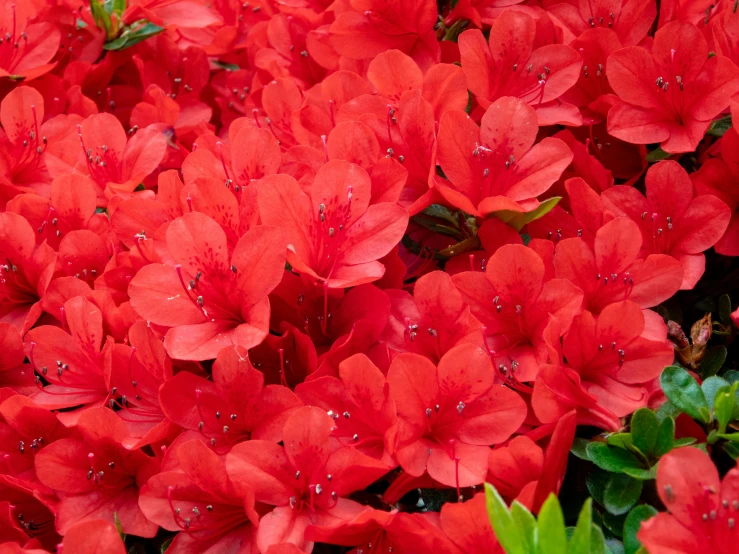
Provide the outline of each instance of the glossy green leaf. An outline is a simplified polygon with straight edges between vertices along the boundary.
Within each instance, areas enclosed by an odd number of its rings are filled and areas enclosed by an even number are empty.
[[[679,409],[693,418],[708,423],[710,420],[710,412],[703,391],[694,378],[684,369],[678,366],[669,366],[663,370],[660,378],[660,382],[662,389],[669,400]]]
[[[660,423],[652,454],[656,457],[661,457],[670,451],[674,445],[675,421],[670,417],[665,417]]]
[[[514,501],[511,506],[510,511],[512,518],[520,531],[520,535],[523,541],[525,552],[534,552],[535,542],[535,536],[537,524],[535,517],[522,505],[518,502]]]
[[[729,386],[729,384],[724,378],[713,376],[708,378],[702,383],[701,388],[703,391],[706,402],[709,409],[713,409],[715,397],[718,391],[723,388]]]
[[[615,473],[623,473],[625,469],[643,470],[644,468],[637,458],[631,453],[623,449],[610,446],[604,443],[596,442],[591,442],[587,447],[587,452],[590,460],[603,470],[609,471]]]
[[[629,450],[634,446],[633,439],[631,433],[613,433],[608,436],[606,440],[607,444],[620,448]]]
[[[657,162],[669,158],[670,154],[659,147],[654,150],[648,153],[646,157],[646,160],[651,163]]]
[[[561,507],[559,501],[556,496],[552,492],[541,507],[538,517],[537,540],[537,554],[566,554],[567,550],[567,540],[564,519]]]
[[[623,474],[613,474],[604,488],[604,506],[611,514],[618,515],[626,514],[636,503],[641,496],[643,481]]]
[[[123,50],[132,46],[144,40],[154,36],[164,31],[164,28],[147,21],[142,21],[134,24],[124,30],[118,38],[107,43],[102,47],[106,50]]]
[[[596,467],[589,471],[585,479],[586,486],[591,497],[600,505],[604,505],[604,501],[605,489],[611,475],[613,474]]]
[[[586,449],[589,442],[587,439],[576,437],[574,440],[572,447],[570,451],[573,455],[580,459],[589,460]]]
[[[717,391],[714,403],[714,410],[715,416],[719,424],[719,432],[724,433],[727,425],[731,420],[735,405],[736,394],[739,383],[733,383],[735,384],[723,387]]]
[[[726,131],[732,127],[732,115],[727,115],[712,122],[709,128],[706,132],[706,134],[711,136],[718,137],[722,137],[726,132]]]
[[[659,431],[659,422],[655,414],[649,408],[639,408],[633,415],[631,421],[631,432],[633,444],[643,453],[649,455],[653,450]]]
[[[567,554],[590,554],[590,547],[592,528],[592,499],[588,498],[586,501],[579,515],[576,527],[568,545]]]
[[[654,508],[646,504],[642,504],[633,508],[628,514],[624,523],[623,538],[623,542],[626,554],[635,554],[641,546],[640,542],[636,537],[638,531],[642,522],[652,517],[658,513]]]
[[[725,345],[711,345],[706,351],[700,365],[700,369],[701,375],[704,379],[716,375],[722,368],[728,356],[728,351]]]
[[[602,522],[603,526],[615,536],[620,537],[622,536],[624,520],[625,520],[626,514],[616,515],[610,513],[606,511],[602,515]]]
[[[526,550],[522,533],[503,500],[492,485],[486,483],[485,487],[487,511],[496,536],[499,542],[507,554],[528,554]]]

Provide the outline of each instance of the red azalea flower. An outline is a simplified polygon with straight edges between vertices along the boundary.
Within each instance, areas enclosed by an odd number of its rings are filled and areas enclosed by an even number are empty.
[[[414,554],[420,551],[431,552],[443,552],[447,554],[455,554],[459,552],[454,543],[449,540],[436,522],[424,514],[411,514],[367,509],[351,520],[323,526],[311,525],[305,530],[306,538],[313,541],[350,547],[355,547],[351,552],[364,552],[368,554],[385,554],[389,552],[397,554]],[[488,520],[488,527],[492,530]]]
[[[54,500],[39,493],[31,483],[5,475],[0,475],[0,536],[5,540],[14,540],[24,544],[28,542],[53,551],[60,539],[54,525],[57,506]],[[0,542],[0,551],[4,550]]]
[[[130,283],[129,292],[132,307],[143,317],[156,324],[171,327],[165,338],[165,346],[170,357],[186,360],[211,360],[223,347],[232,344],[250,348],[261,342],[268,332],[269,302],[267,296],[278,283],[284,271],[285,241],[281,232],[274,227],[264,226],[255,227],[240,238],[233,252],[229,255],[225,233],[217,223],[202,213],[192,212],[180,217],[169,225],[166,232],[168,251],[176,265],[151,264],[141,269]]]
[[[383,276],[384,268],[377,260],[389,252],[399,240],[407,227],[408,219],[407,213],[397,205],[389,203],[370,204],[371,184],[368,174],[357,165],[337,160],[327,163],[318,171],[309,196],[302,191],[294,179],[285,175],[270,177],[265,180],[259,194],[260,215],[264,224],[280,226],[285,230],[288,242],[288,261],[294,270],[322,281],[329,288],[343,288],[373,281]]]
[[[173,25],[188,28],[199,28],[221,23],[220,17],[213,11],[208,2],[201,0],[130,0],[127,8],[122,17],[122,23],[130,24],[141,19],[146,19],[161,26]]]
[[[116,193],[131,193],[150,174],[156,169],[164,156],[167,146],[165,138],[160,132],[150,128],[140,129],[129,138],[117,117],[107,113],[89,116],[78,128],[78,136],[57,142],[49,148],[46,157],[47,165],[52,175],[57,176],[67,173],[78,172],[88,176],[96,184],[99,204],[103,205],[107,203],[105,199]]]
[[[621,420],[614,414],[600,404],[598,397],[587,392],[582,385],[579,374],[574,370],[561,365],[545,364],[540,367],[534,385],[531,402],[536,417],[543,423],[554,423],[573,410],[577,413],[577,425],[591,425],[609,431],[615,431],[621,428]]]
[[[446,503],[442,506],[440,514],[440,527],[453,543],[463,552],[467,554],[499,554],[503,552],[495,536],[486,507],[485,493],[481,492],[474,495],[473,498],[463,503]]]
[[[21,335],[15,327],[8,323],[0,322],[0,388],[7,387],[21,394],[28,395],[35,392],[34,376],[33,369],[29,364],[24,363],[25,357]]]
[[[0,213],[0,321],[10,323],[23,334],[35,323],[41,314],[41,306],[39,300],[43,297],[52,277],[56,261],[56,254],[50,246],[43,244],[36,246],[35,233],[29,224],[22,216],[12,213]]]
[[[25,343],[27,355],[38,375],[50,383],[32,396],[34,402],[49,409],[67,408],[77,406],[93,407],[102,405],[108,399],[109,375],[106,371],[104,361],[106,351],[113,347],[112,337],[108,337],[104,343],[103,319],[100,309],[83,297],[75,297],[64,303],[62,316],[64,328],[48,325],[37,327],[28,332],[25,337]],[[62,417],[71,422],[76,420],[82,412],[78,411],[65,413]]]
[[[292,391],[280,385],[264,385],[264,375],[253,367],[247,356],[246,350],[238,347],[227,347],[220,351],[213,365],[213,382],[187,371],[181,371],[173,378],[166,381],[159,390],[159,399],[163,411],[171,421],[186,429],[199,432],[220,453],[226,453],[231,446],[245,440],[259,440],[279,442],[282,438],[282,429],[289,416],[302,404]]]
[[[351,9],[338,14],[336,21],[332,24],[329,31],[331,44],[338,53],[349,58],[361,60],[370,59],[387,50],[397,49],[411,56],[421,68],[427,68],[440,61],[440,48],[434,30],[434,25],[438,19],[437,9],[434,4],[421,0],[408,0],[401,5],[385,0],[354,0],[347,3]]]
[[[292,389],[317,370],[318,360],[316,349],[310,337],[286,322],[278,326],[282,333],[278,335],[270,333],[261,344],[249,350],[249,358],[254,366],[265,375],[265,384],[281,384]]]
[[[491,450],[489,458],[489,469],[487,481],[493,484],[502,495],[508,498],[517,500],[536,514],[550,494],[558,494],[565,477],[568,457],[574,439],[577,421],[576,412],[573,411],[565,414],[553,424],[543,425],[529,434],[538,441],[542,435],[549,440],[544,450],[528,436],[520,435],[514,438],[505,446]],[[545,435],[551,433],[550,438]]]
[[[644,256],[654,253],[670,255],[680,261],[683,267],[683,281],[680,289],[692,289],[705,271],[705,258],[703,252],[711,247],[722,237],[730,222],[731,212],[728,206],[717,197],[710,195],[694,196],[693,185],[686,171],[676,161],[662,161],[650,168],[646,176],[646,198],[636,189],[629,187],[615,187],[603,192],[602,197],[607,209],[618,215],[626,215],[639,225],[643,241],[640,254]]]
[[[395,353],[414,352],[425,356],[436,363],[454,346],[462,341],[480,327],[479,323],[471,314],[461,295],[454,286],[449,275],[438,270],[420,277],[414,284],[413,295],[401,290],[388,290],[392,305],[391,316],[382,338]]]
[[[494,385],[494,373],[488,354],[472,344],[456,346],[447,352],[436,366],[425,357],[415,354],[402,354],[393,361],[388,371],[388,381],[391,399],[395,402],[399,419],[395,455],[403,469],[412,476],[420,476],[427,472],[433,479],[447,486],[465,487],[483,483],[487,472],[489,445],[505,441],[523,422],[526,411],[525,403],[515,392],[501,385]]]
[[[3,401],[0,405],[0,457],[4,461],[0,468],[0,473],[10,475],[26,481],[29,485],[33,483],[35,488],[40,488],[34,470],[34,462],[36,454],[49,444],[59,438],[67,435],[66,430],[54,414],[22,395],[13,395]],[[43,491],[49,494],[53,491]]]
[[[663,340],[649,340],[641,336],[645,326],[645,319],[639,306],[629,301],[611,303],[596,317],[587,311],[575,317],[569,330],[563,337],[563,351],[568,367],[574,369],[580,375],[582,388],[597,398],[600,405],[620,417],[624,417],[646,404],[648,397],[645,386],[658,377],[663,368],[672,363],[674,352],[673,345],[667,342],[665,336]]]
[[[153,538],[157,530],[157,525],[147,520],[138,505],[139,489],[156,470],[157,462],[142,452],[128,450],[122,444],[128,437],[124,422],[107,408],[95,408],[86,411],[81,415],[77,424],[78,437],[57,440],[43,449],[37,454],[35,462],[37,476],[43,484],[55,490],[62,498],[57,509],[56,527],[64,535],[74,523],[89,518],[100,518],[113,523],[116,515],[124,533]]]
[[[269,545],[285,542],[293,543],[305,552],[310,552],[314,544],[302,534],[308,525],[335,525],[341,521],[354,518],[367,508],[343,497],[374,482],[390,469],[383,463],[367,456],[350,446],[343,446],[329,440],[335,423],[322,409],[315,407],[304,407],[297,410],[286,422],[283,433],[284,447],[265,441],[253,440],[237,444],[227,456],[226,465],[231,481],[247,483],[254,491],[257,501],[276,507],[273,511],[262,517],[257,533],[257,547],[264,552]]]
[[[503,97],[491,104],[484,114],[479,128],[464,111],[456,110],[447,112],[441,119],[438,141],[438,162],[448,180],[434,179],[434,186],[447,202],[471,214],[483,216],[502,210],[521,212],[531,211],[540,205],[536,198],[547,191],[573,159],[573,154],[564,142],[558,139],[546,138],[534,145],[538,130],[535,110],[517,98]]]
[[[8,93],[0,103],[0,123],[3,129],[0,133],[0,176],[4,176],[7,181],[16,187],[16,192],[33,191],[44,195],[48,194],[49,175],[45,163],[45,153],[48,147],[69,135],[71,131],[67,117],[63,116],[44,122],[44,99],[37,90],[29,86],[21,86]],[[4,48],[8,41],[0,44],[0,48]]]
[[[547,360],[549,353],[544,337],[545,328],[549,327],[560,337],[568,328],[574,316],[580,311],[583,299],[582,291],[565,279],[545,279],[545,263],[535,251],[521,245],[507,245],[500,248],[488,261],[485,272],[466,272],[454,276],[453,281],[473,313],[483,324],[483,342],[496,366],[505,377],[509,375],[519,381],[534,381],[539,365]]]
[[[355,354],[339,364],[338,377],[326,376],[298,385],[295,392],[305,404],[323,408],[335,420],[335,426],[332,436],[338,439],[343,444],[352,446],[362,453],[384,462],[389,466],[394,464],[387,445],[386,434],[398,422],[393,404],[389,398],[387,381],[381,371],[363,354]]]
[[[732,210],[731,222],[722,237],[714,246],[717,253],[727,256],[739,256],[739,217],[737,213],[739,206],[739,135],[735,129],[731,127],[724,135],[720,142],[721,156],[707,160],[698,171],[690,175],[699,195],[709,194],[720,199]]]
[[[61,546],[57,545],[57,551],[72,552],[83,554],[126,554],[126,549],[119,532],[114,524],[102,519],[85,519],[71,526],[61,541]]]
[[[166,471],[153,476],[141,490],[139,502],[142,511],[149,520],[169,531],[180,531],[169,547],[175,554],[198,552],[213,554],[220,552],[232,552],[242,554],[257,553],[254,536],[259,517],[254,508],[254,493],[244,482],[229,479],[224,462],[219,456],[211,451],[199,440],[183,442],[176,449],[175,455],[179,466],[176,471]]]
[[[643,523],[637,537],[652,554],[665,554],[676,552],[687,554],[697,554],[705,552],[713,552],[717,554],[729,554],[735,551],[738,531],[735,522],[739,514],[739,469],[731,469],[721,482],[716,466],[707,454],[695,448],[680,448],[672,451],[661,459],[657,472],[657,492],[670,513],[660,513]]]
[[[166,353],[161,340],[144,321],[136,321],[128,331],[128,341],[131,347],[121,344],[116,344],[105,355],[106,372],[110,377],[111,392],[118,399],[109,401],[111,407],[117,404],[119,408],[116,413],[125,423],[132,441],[124,442],[125,446],[135,449],[165,439],[170,429],[170,423],[165,417],[159,402],[160,387],[172,376],[172,364]]]
[[[651,53],[643,47],[630,46],[617,51],[608,57],[607,72],[610,84],[622,102],[612,108],[608,115],[608,132],[625,141],[638,144],[660,143],[663,150],[672,153],[690,152],[695,149],[714,118],[728,107],[730,98],[739,91],[739,69],[727,58],[719,54],[709,58],[707,42],[703,34],[691,24],[673,21],[656,32]]]
[[[608,2],[582,2],[574,0],[557,4],[551,1],[547,9],[548,13],[559,23],[572,38],[581,36],[590,29],[606,29],[613,30],[622,44],[629,46],[639,44],[647,35],[657,15],[657,4],[651,0],[619,0]]]
[[[579,125],[583,122],[577,109],[557,100],[577,82],[582,65],[582,59],[576,50],[562,44],[547,44],[536,48],[537,25],[533,18],[521,11],[508,9],[495,19],[487,42],[480,30],[474,29],[463,32],[459,37],[461,64],[467,78],[468,86],[482,108],[487,108],[492,102],[505,96],[513,96],[537,109],[537,114],[540,125],[563,123]]]
[[[638,224],[625,217],[619,217],[603,225],[596,233],[592,248],[581,238],[567,238],[556,245],[554,264],[557,277],[567,279],[583,291],[585,307],[593,313],[599,313],[615,302],[627,299],[644,308],[655,306],[673,296],[679,289],[683,280],[683,269],[679,261],[667,254],[650,254],[642,259],[642,236]]]
[[[53,24],[45,22],[32,22],[37,14],[37,7],[32,3],[18,3],[14,0],[3,0],[0,4],[0,34],[4,40],[0,45],[0,78],[10,77],[30,80],[40,76],[51,70],[56,64],[51,62],[57,52],[60,42],[60,32]]]

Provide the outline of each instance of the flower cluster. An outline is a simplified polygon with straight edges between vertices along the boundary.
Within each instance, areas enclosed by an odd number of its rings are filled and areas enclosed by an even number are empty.
[[[616,433],[637,409],[663,403],[658,376],[675,358],[665,318],[652,308],[697,285],[706,271],[705,251],[739,257],[739,136],[729,121],[739,116],[739,15],[735,1],[619,0],[451,0],[0,0],[0,553],[123,554],[133,543],[177,553],[293,554],[312,551],[315,543],[352,547],[356,553],[502,552],[488,520],[481,485],[488,482],[535,513],[561,487],[578,425]],[[646,523],[639,535],[650,552],[666,552],[659,530],[696,523],[700,510],[729,522],[695,551],[728,552],[737,543],[730,506],[737,491],[735,470],[704,510],[684,498],[702,486],[719,487],[719,476],[712,469],[658,487],[670,512]],[[659,480],[706,461],[676,454],[660,467]]]

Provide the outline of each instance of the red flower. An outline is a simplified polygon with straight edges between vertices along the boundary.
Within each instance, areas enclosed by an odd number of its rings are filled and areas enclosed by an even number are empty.
[[[476,29],[466,31],[459,36],[459,46],[462,67],[467,78],[468,87],[482,107],[486,108],[494,101],[505,96],[513,96],[536,108],[540,125],[563,123],[567,124],[580,125],[582,120],[577,109],[557,100],[577,82],[582,63],[582,59],[576,50],[561,44],[549,44],[536,48],[536,21],[526,13],[509,8],[494,20],[487,44],[481,31]]]
[[[0,473],[5,473],[26,481],[29,485],[34,484],[34,488],[40,488],[34,470],[34,461],[37,453],[57,439],[67,435],[66,430],[54,414],[36,404],[25,396],[19,395],[13,395],[3,401],[0,406],[0,457],[5,461],[0,468]],[[44,489],[44,493],[48,494],[52,492]]]
[[[54,525],[54,517],[57,507],[54,499],[39,493],[30,483],[5,475],[0,475],[0,521],[0,535],[3,541],[8,540],[17,541],[23,543],[29,542],[53,551],[60,539]],[[33,551],[35,554],[40,551]]]
[[[370,59],[387,50],[396,49],[408,54],[424,69],[440,61],[440,48],[434,32],[434,25],[438,18],[436,6],[423,0],[407,0],[402,5],[384,0],[355,0],[349,4],[351,9],[339,14],[336,20],[329,29],[331,44],[338,53],[349,58],[361,60]]]
[[[230,257],[227,247],[226,235],[217,223],[202,213],[191,212],[170,223],[166,232],[167,246],[174,265],[151,264],[141,269],[130,283],[129,292],[132,307],[143,317],[156,324],[171,327],[165,338],[165,346],[170,356],[177,359],[200,360],[212,359],[224,347],[230,344],[251,348],[263,340],[268,331],[269,303],[267,296],[278,283],[284,271],[285,243],[282,233],[274,227],[263,226],[255,227],[241,237]]]
[[[474,215],[487,215],[493,212],[504,210],[519,212],[531,211],[540,205],[536,198],[547,191],[573,159],[573,154],[564,142],[558,139],[546,138],[534,145],[538,130],[535,110],[517,98],[503,97],[492,103],[484,114],[479,128],[464,111],[458,110],[448,111],[441,119],[438,141],[438,161],[448,181],[436,178],[434,184],[439,193],[452,205]]]
[[[731,469],[721,482],[715,465],[707,454],[695,448],[680,448],[669,453],[660,460],[657,472],[657,492],[670,513],[660,513],[643,523],[637,537],[651,554],[667,554],[677,552],[688,554],[711,552],[718,554],[728,554],[735,551],[737,535],[736,520],[739,515],[739,469]]]
[[[135,449],[159,441],[166,437],[170,429],[169,421],[165,417],[159,402],[159,393],[161,385],[172,377],[172,366],[160,339],[144,321],[136,321],[128,331],[128,341],[131,346],[116,343],[105,355],[106,372],[109,376],[111,389],[117,400],[109,400],[111,405],[117,404],[119,408],[116,413],[125,423],[130,436],[134,440],[124,442],[125,446]]]
[[[106,351],[113,347],[113,341],[110,336],[104,343],[103,318],[100,309],[83,297],[76,297],[64,302],[62,317],[64,328],[48,325],[37,327],[28,332],[25,337],[27,355],[38,375],[50,383],[31,397],[36,403],[50,409],[67,408],[77,406],[93,407],[103,405],[108,398],[109,375],[106,371],[104,361]],[[68,422],[75,422],[82,412],[78,410],[61,415]]]
[[[367,456],[350,446],[342,446],[329,440],[335,421],[318,407],[304,407],[297,410],[286,422],[283,433],[284,447],[265,441],[253,440],[237,444],[227,456],[226,465],[231,481],[247,483],[254,491],[256,500],[276,507],[273,511],[262,517],[257,533],[257,547],[264,552],[269,545],[285,542],[293,543],[305,552],[311,552],[313,543],[302,534],[308,525],[332,525],[355,517],[367,508],[343,497],[374,482],[390,469],[384,464]]]
[[[414,352],[425,356],[436,363],[448,351],[480,327],[479,323],[471,314],[461,295],[454,286],[449,275],[439,270],[420,277],[414,284],[413,296],[402,290],[388,290],[392,305],[391,316],[382,338],[395,353]]]
[[[102,519],[87,519],[79,522],[70,527],[61,542],[61,548],[66,552],[73,552],[81,554],[126,554],[126,548],[117,529],[113,523]]]
[[[215,24],[221,23],[220,19],[207,2],[203,0],[130,0],[129,4],[122,17],[122,23],[130,24],[141,19],[146,19],[161,26],[174,25],[187,28],[200,28]]]
[[[630,301],[611,303],[596,317],[587,311],[576,317],[563,339],[563,352],[568,366],[579,373],[584,390],[598,398],[599,404],[620,417],[624,417],[646,404],[648,397],[646,386],[659,375],[663,368],[672,362],[674,355],[674,347],[665,340],[649,340],[641,336],[645,328],[645,318],[638,306]]]
[[[619,217],[598,228],[591,248],[582,238],[571,238],[563,240],[555,248],[554,265],[557,277],[567,279],[585,293],[585,307],[595,315],[616,301],[628,299],[643,308],[655,306],[673,296],[679,289],[683,280],[683,267],[674,257],[664,254],[650,254],[642,259],[642,236],[638,224],[625,217]]]
[[[343,288],[373,281],[383,276],[384,268],[377,260],[387,254],[400,239],[406,228],[408,220],[405,210],[390,202],[370,205],[371,185],[368,174],[357,165],[336,160],[327,163],[318,171],[309,196],[302,191],[294,178],[284,175],[267,178],[260,189],[259,202],[260,215],[264,224],[281,226],[286,232],[288,243],[288,261],[296,272],[314,277],[330,288]]]
[[[712,120],[728,106],[730,98],[739,91],[739,69],[727,58],[719,54],[709,58],[707,44],[703,34],[691,24],[675,21],[661,28],[655,35],[652,52],[637,46],[629,46],[611,54],[607,63],[608,81],[622,102],[612,108],[608,115],[608,132],[616,137],[631,143],[643,144],[660,142],[663,150],[674,153],[694,151]]]
[[[99,518],[112,522],[116,513],[124,533],[152,538],[156,533],[157,525],[147,520],[138,505],[139,489],[156,470],[156,461],[142,452],[128,450],[121,444],[128,436],[123,421],[107,408],[96,408],[85,411],[79,419],[76,429],[79,433],[78,437],[57,440],[37,453],[35,464],[38,477],[43,484],[54,489],[62,498],[57,509],[56,526],[60,533],[65,534],[73,524],[84,519]]]
[[[692,289],[705,270],[705,257],[702,253],[711,247],[722,237],[730,222],[731,210],[719,199],[710,195],[694,197],[693,185],[686,171],[676,161],[663,161],[649,168],[646,177],[646,198],[636,189],[629,187],[615,187],[601,193],[605,207],[617,215],[626,215],[639,225],[643,241],[640,254],[646,256],[653,253],[670,255],[680,261],[683,267],[683,278],[681,289]]]
[[[53,24],[45,22],[32,23],[36,15],[37,7],[30,3],[18,3],[14,0],[4,0],[0,5],[0,31],[4,40],[0,45],[0,78],[10,77],[31,80],[44,74],[54,68],[55,64],[51,62],[57,52],[60,42],[60,32]]]
[[[653,23],[657,14],[657,4],[651,0],[620,0],[613,2],[584,3],[571,0],[563,3],[549,6],[547,10],[550,15],[563,26],[566,32],[572,37],[580,37],[591,28],[613,30],[622,44],[629,46],[638,44],[645,38]]]
[[[479,492],[471,499],[463,503],[446,503],[442,506],[440,514],[440,527],[453,543],[463,552],[467,554],[490,554],[503,552],[495,536],[486,508],[485,493]]]
[[[249,358],[255,367],[264,374],[265,384],[280,384],[293,388],[317,370],[318,364],[318,359],[315,346],[310,337],[288,323],[284,322],[277,327],[283,332],[279,334],[270,333],[261,344],[249,350]]]
[[[482,483],[487,473],[489,445],[504,441],[523,423],[526,411],[525,403],[515,392],[501,385],[494,385],[494,372],[487,353],[473,345],[460,345],[447,352],[436,366],[425,357],[415,354],[402,354],[395,359],[388,370],[388,381],[391,397],[395,402],[399,419],[395,455],[403,469],[412,476],[421,476],[426,472],[435,480],[448,486],[465,487]]]
[[[731,222],[722,237],[714,246],[717,253],[728,256],[739,256],[739,216],[737,212],[739,208],[739,133],[732,127],[724,135],[720,142],[721,157],[708,159],[698,171],[690,175],[699,195],[712,195],[722,200],[732,211]]]
[[[164,156],[167,146],[165,138],[160,132],[150,128],[140,129],[128,139],[120,120],[111,114],[103,113],[88,117],[78,128],[78,135],[56,143],[50,146],[46,155],[47,166],[54,177],[75,171],[88,176],[97,186],[98,200],[101,205],[105,205],[108,198],[116,193],[131,193],[150,174],[156,169]]]
[[[335,422],[335,426],[332,436],[338,439],[343,444],[352,446],[362,453],[382,461],[388,465],[395,464],[388,450],[386,435],[397,421],[394,406],[389,397],[387,384],[384,374],[363,354],[356,354],[345,359],[338,367],[339,378],[329,376],[321,377],[299,385],[296,389],[296,393],[304,403],[325,409]]]
[[[321,526],[311,525],[304,531],[309,540],[331,544],[354,547],[353,552],[361,551],[370,554],[384,554],[390,552],[397,554],[414,554],[420,551],[431,552],[443,552],[447,554],[455,554],[459,552],[454,543],[449,540],[436,522],[423,514],[411,514],[367,509],[351,520],[330,525]],[[492,534],[492,528],[488,522],[488,527]]]
[[[545,279],[545,264],[539,255],[531,249],[520,245],[504,245],[487,261],[486,272],[466,272],[454,276],[453,281],[474,314],[483,324],[483,340],[497,368],[506,376],[510,370],[512,377],[520,381],[534,381],[540,363],[546,362],[549,352],[544,339],[544,331],[548,326],[558,337],[567,330],[573,317],[580,311],[583,299],[582,291],[565,279]]]
[[[56,255],[49,245],[43,244],[36,246],[36,236],[28,222],[22,217],[13,213],[0,213],[0,321],[11,324],[23,334],[34,324],[41,314],[41,305],[39,301],[44,295],[53,275]]]
[[[278,442],[282,439],[282,429],[288,417],[302,404],[292,391],[279,385],[264,385],[264,375],[252,366],[244,349],[237,347],[226,347],[220,351],[213,365],[213,382],[187,371],[182,371],[161,386],[159,394],[162,409],[170,420],[186,429],[200,433],[205,440],[221,454],[225,454],[233,444],[250,439]]]
[[[22,338],[17,329],[10,324],[0,322],[0,388],[8,387],[21,394],[29,395],[35,391],[33,368],[28,364],[24,363],[25,357]]]
[[[142,511],[149,520],[170,531],[179,531],[169,548],[175,554],[191,552],[234,552],[245,553],[257,552],[254,541],[255,529],[259,519],[254,506],[254,492],[242,482],[229,480],[224,461],[200,441],[195,440],[181,443],[174,452],[178,467],[175,471],[166,471],[153,476],[141,490],[139,502]]]

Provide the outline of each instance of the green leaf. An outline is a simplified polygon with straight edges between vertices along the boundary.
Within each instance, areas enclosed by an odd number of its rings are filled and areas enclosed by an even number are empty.
[[[604,495],[604,506],[611,514],[618,515],[626,514],[630,509],[638,500],[642,491],[643,481],[621,474],[616,474],[611,476],[605,488]]]
[[[147,21],[143,20],[135,23],[123,31],[119,37],[112,41],[106,43],[103,47],[106,50],[123,50],[132,46],[146,39],[156,35],[164,31],[164,28]]]
[[[164,554],[171,544],[174,538],[173,536],[162,543],[160,550],[160,554]]]
[[[586,448],[589,443],[587,439],[577,437],[575,438],[570,452],[578,458],[585,460],[589,460],[586,450]]]
[[[649,408],[639,408],[633,415],[631,421],[631,432],[633,444],[642,452],[648,455],[653,452],[655,443],[657,439],[660,424],[655,414]]]
[[[731,458],[735,460],[739,459],[739,444],[733,443],[726,443],[722,445],[725,451]]]
[[[637,479],[644,480],[649,480],[656,479],[657,469],[657,465],[653,465],[650,469],[632,468],[628,467],[623,470],[623,473]]]
[[[660,421],[667,417],[675,419],[683,412],[668,400],[659,407],[655,413],[657,417]]]
[[[602,469],[614,473],[624,473],[624,469],[642,470],[644,469],[638,459],[631,453],[623,449],[610,446],[604,443],[598,442],[590,442],[586,450],[590,460]]]
[[[125,541],[126,536],[123,530],[121,522],[116,511],[113,515],[114,517],[114,523],[117,531],[122,541]]]
[[[592,519],[592,499],[588,498],[585,503],[579,515],[576,527],[568,545],[567,554],[589,554],[590,550],[592,527],[591,523]]]
[[[495,212],[493,214],[512,227],[519,231],[527,224],[532,222],[542,217],[548,213],[558,204],[562,197],[552,197],[540,203],[537,208],[530,212],[523,213],[510,211],[506,210]]]
[[[625,554],[624,547],[621,541],[614,539],[607,539],[606,544],[609,554]]]
[[[239,65],[218,60],[217,60],[210,62],[214,65],[218,67],[227,71],[236,71],[240,69]]]
[[[505,503],[496,490],[492,485],[486,483],[485,487],[487,511],[496,536],[499,542],[507,554],[528,554],[525,549],[525,545],[521,531],[507,507]]]
[[[724,433],[727,425],[731,420],[735,405],[736,394],[739,383],[735,383],[729,386],[723,387],[717,391],[714,403],[714,412],[719,425],[719,432]]]
[[[607,444],[621,448],[629,450],[634,446],[633,439],[631,433],[615,433],[608,435],[606,440]]]
[[[643,521],[649,519],[658,513],[654,508],[646,504],[642,504],[633,508],[628,514],[624,523],[623,540],[625,550],[625,554],[635,554],[641,546],[640,541],[635,537]]]
[[[651,163],[660,161],[667,158],[672,155],[659,147],[654,150],[648,153],[646,157],[646,160]]]
[[[625,520],[626,514],[616,516],[608,512],[603,513],[602,521],[603,525],[614,535],[618,537],[622,536],[623,529],[623,525]]]
[[[113,0],[112,7],[112,13],[116,13],[115,14],[120,17],[126,9],[127,0]]]
[[[591,524],[590,549],[588,554],[608,554],[608,550],[606,546],[606,542],[605,537],[603,531],[599,526],[595,524]]]
[[[97,27],[105,31],[107,35],[111,28],[111,21],[109,13],[105,9],[104,5],[98,0],[90,0],[90,7],[93,18]]]
[[[682,437],[684,438],[677,439],[675,440],[674,445],[675,448],[688,446],[694,444],[698,440],[693,437]]]
[[[556,495],[552,492],[541,507],[538,517],[537,540],[538,544],[537,549],[537,554],[566,554],[567,550],[567,541],[565,529],[564,519],[561,507]]]
[[[654,456],[659,458],[667,453],[673,448],[674,442],[675,421],[670,417],[665,417],[660,424],[652,453]]]
[[[708,408],[713,410],[715,397],[719,390],[730,385],[729,383],[721,377],[713,376],[706,379],[701,386]]]
[[[480,239],[475,236],[463,240],[442,250],[438,251],[441,256],[452,257],[460,255],[480,249],[481,245]]]
[[[589,472],[585,480],[586,486],[591,497],[600,505],[604,505],[604,499],[605,489],[610,477],[614,473],[610,473],[594,467],[593,470]]]
[[[732,115],[728,115],[723,117],[712,122],[709,128],[706,132],[706,134],[711,136],[718,137],[722,137],[728,129],[732,127]]]
[[[513,501],[510,511],[512,517],[521,532],[521,536],[523,540],[525,552],[534,552],[535,540],[535,535],[537,524],[536,520],[532,514],[522,505],[518,501]]]
[[[708,423],[710,420],[710,412],[703,391],[694,378],[684,369],[678,366],[669,366],[663,370],[660,379],[661,386],[666,396],[675,406],[695,419]]]
[[[722,294],[718,300],[718,306],[719,320],[725,325],[731,325],[731,320],[730,315],[732,311],[731,306],[732,308],[731,297],[727,294]]]
[[[700,365],[700,369],[701,375],[704,379],[716,375],[722,368],[727,358],[728,352],[726,346],[722,345],[711,345],[706,351]]]

